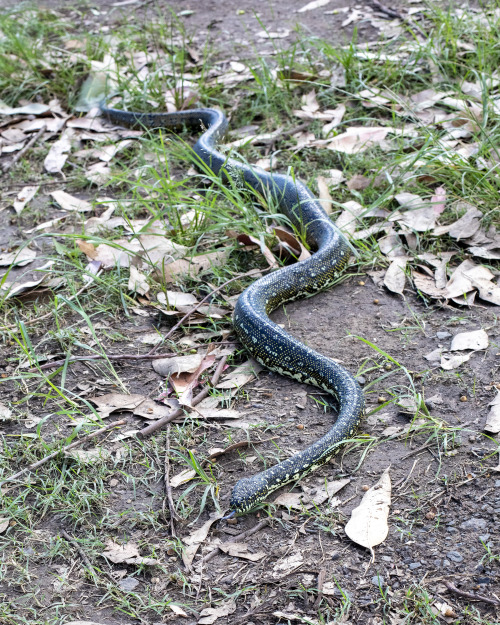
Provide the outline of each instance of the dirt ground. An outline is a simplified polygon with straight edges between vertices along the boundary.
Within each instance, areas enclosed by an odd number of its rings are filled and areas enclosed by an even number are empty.
[[[349,483],[336,495],[341,500],[334,509],[305,513],[277,507],[269,523],[246,540],[250,552],[266,554],[253,562],[220,552],[203,563],[200,555],[182,579],[177,573],[182,561],[165,543],[170,529],[147,528],[133,520],[135,512],[160,511],[164,499],[162,481],[152,487],[122,479],[120,471],[108,478],[114,485],[100,513],[116,518],[126,509],[129,513],[111,536],[116,540],[145,540],[172,575],[157,575],[145,569],[135,577],[146,602],[167,594],[177,603],[206,608],[213,588],[237,608],[217,623],[350,623],[360,625],[449,622],[498,623],[500,612],[485,602],[472,602],[448,590],[445,582],[490,598],[500,595],[500,473],[495,473],[497,441],[484,435],[483,428],[490,403],[500,385],[500,331],[497,307],[484,304],[467,310],[453,306],[429,306],[413,292],[401,299],[377,284],[377,274],[350,276],[342,285],[308,300],[291,303],[272,317],[310,347],[339,360],[354,373],[363,362],[372,362],[374,369],[360,374],[365,387],[384,372],[392,376],[369,387],[366,396],[369,416],[363,420],[356,443],[348,444],[333,461],[299,483],[313,490],[334,479],[349,478]],[[306,0],[245,1],[180,0],[154,3],[161,11],[193,12],[180,18],[198,42],[211,41],[223,54],[236,49],[239,56],[265,54],[275,43],[256,37],[260,22],[269,30],[300,28],[335,42],[351,39],[352,27],[342,28],[343,13],[325,16],[323,10],[297,13]],[[270,425],[247,434],[252,441],[274,437],[283,451],[302,450],[329,429],[333,417],[314,401],[319,391],[263,370],[235,407]],[[48,548],[44,540],[65,527],[65,520],[55,515],[41,523],[39,539],[30,539],[22,549],[34,562],[31,587],[0,581],[0,593],[25,616],[26,597],[36,595],[53,622],[58,611],[53,579],[59,569],[57,559],[46,563]],[[370,552],[347,539],[344,525],[363,495],[389,466],[393,487],[388,538],[375,549],[375,562],[369,566]],[[77,619],[111,625],[139,622],[110,609],[101,592],[79,576],[65,596],[66,605],[57,622]],[[152,3],[105,2],[43,2],[45,6],[70,14],[76,5],[82,16],[82,29],[113,24],[150,9]],[[274,459],[273,441],[252,447],[245,455],[236,451],[220,459],[221,505],[227,506],[232,485],[241,477],[253,475]],[[444,372],[423,357],[441,346],[447,348],[457,333],[479,329],[488,331],[490,347],[477,353],[458,371]],[[413,423],[416,433],[403,434],[413,415],[391,402],[387,389],[397,381],[402,398],[409,384],[404,372],[357,337],[367,338],[411,372],[436,427]],[[155,396],[163,381],[148,363],[116,365],[130,392]],[[211,527],[209,543],[200,549],[201,557],[213,551],[213,546],[255,526],[266,517],[262,511],[239,518],[236,524],[218,522]],[[99,389],[99,373],[78,363],[68,370],[66,389],[77,391],[84,375],[87,384]],[[225,444],[220,427],[207,425],[202,435],[193,438],[196,454]],[[116,319],[116,327],[131,337],[159,326],[156,316],[134,322]],[[450,606],[451,612],[436,619],[422,607],[424,592]],[[6,211],[0,215],[4,238],[11,240],[18,234]],[[368,23],[358,26],[360,40],[369,40],[378,33]],[[160,622],[198,623],[192,611],[188,617],[164,616]],[[143,426],[143,420],[125,414],[128,430]],[[320,605],[317,593],[318,579],[328,582]],[[333,0],[323,9],[334,11],[347,3]],[[118,564],[125,576],[136,570],[133,565]],[[181,538],[193,530],[179,523],[177,529]],[[4,427],[5,435],[18,434],[17,425]],[[195,525],[201,525],[209,518],[205,511]],[[0,0],[0,8],[11,4]],[[152,618],[143,622],[159,624]]]

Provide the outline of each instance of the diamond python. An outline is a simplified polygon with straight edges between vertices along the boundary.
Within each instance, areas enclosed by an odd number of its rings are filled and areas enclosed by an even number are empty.
[[[328,218],[320,203],[306,186],[289,175],[270,173],[226,157],[215,147],[225,134],[228,124],[225,114],[215,109],[195,109],[173,113],[135,113],[109,108],[103,103],[100,110],[112,123],[153,128],[179,129],[184,126],[205,130],[194,146],[194,151],[203,163],[226,180],[238,171],[248,185],[264,196],[271,196],[283,212],[297,228],[305,228],[307,243],[318,249],[311,257],[301,262],[280,269],[257,280],[241,294],[235,307],[233,324],[240,341],[255,359],[269,369],[302,382],[322,388],[336,399],[339,409],[338,417],[332,428],[321,438],[299,453],[249,478],[240,479],[234,487],[230,502],[232,513],[245,513],[267,497],[269,493],[289,482],[299,479],[331,458],[342,441],[352,435],[363,413],[364,401],[362,390],[353,376],[339,364],[302,344],[269,319],[269,313],[285,302],[308,296],[333,284],[348,261],[350,247],[344,237]]]

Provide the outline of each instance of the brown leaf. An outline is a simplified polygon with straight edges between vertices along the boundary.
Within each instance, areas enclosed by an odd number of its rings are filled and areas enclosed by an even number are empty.
[[[402,295],[404,290],[406,279],[405,269],[408,261],[408,257],[399,257],[394,259],[385,274],[384,281],[385,286],[392,292]]]
[[[348,154],[356,154],[377,145],[382,147],[386,146],[385,140],[391,129],[386,127],[376,127],[362,126],[360,127],[351,127],[345,132],[339,135],[327,144],[327,148],[336,151],[342,152]]]

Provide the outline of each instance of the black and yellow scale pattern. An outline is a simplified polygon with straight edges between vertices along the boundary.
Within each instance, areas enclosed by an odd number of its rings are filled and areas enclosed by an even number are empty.
[[[245,513],[267,497],[269,493],[287,483],[302,477],[330,459],[341,442],[352,435],[363,413],[364,401],[362,390],[353,376],[339,364],[302,344],[269,319],[270,312],[285,302],[310,295],[332,284],[346,265],[349,255],[349,247],[344,237],[328,218],[320,203],[306,186],[289,176],[266,172],[226,157],[216,149],[217,142],[222,139],[227,128],[227,120],[222,112],[212,109],[196,109],[174,113],[137,113],[108,108],[104,104],[101,108],[103,114],[114,123],[136,126],[176,129],[187,126],[205,131],[194,146],[195,153],[212,171],[226,179],[237,172],[255,190],[265,196],[271,195],[295,226],[305,228],[308,243],[317,250],[309,259],[280,269],[258,280],[243,292],[236,304],[233,321],[239,339],[253,357],[268,368],[299,381],[320,387],[336,398],[339,408],[338,419],[328,433],[307,448],[288,459],[251,477],[239,480],[233,490],[229,506],[237,513]]]

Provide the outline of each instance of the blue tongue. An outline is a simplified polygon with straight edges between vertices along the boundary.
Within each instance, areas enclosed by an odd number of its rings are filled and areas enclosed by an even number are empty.
[[[233,518],[236,514],[235,510],[231,511],[229,515],[225,516],[220,518],[221,522],[223,520],[227,520]]]

